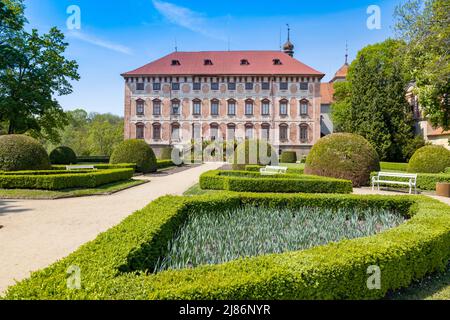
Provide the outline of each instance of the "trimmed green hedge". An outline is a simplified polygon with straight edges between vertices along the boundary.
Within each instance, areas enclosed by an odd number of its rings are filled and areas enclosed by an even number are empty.
[[[447,174],[443,173],[438,174],[424,173],[418,173],[417,180],[417,188],[421,190],[433,191],[436,190],[436,184],[440,182],[445,182],[450,183],[450,175],[448,172]],[[393,177],[389,177],[389,179],[391,179],[395,181],[407,181],[407,180],[399,178]],[[401,186],[395,184],[391,185],[387,184],[388,186],[396,188],[401,188]],[[370,175],[373,176],[378,175],[375,172]]]
[[[248,165],[245,167],[245,171],[255,172],[259,172],[261,171],[259,170],[265,166],[253,165]],[[290,174],[304,174],[304,168],[288,168],[287,173]],[[281,165],[279,166],[284,166],[282,165]]]
[[[296,163],[297,161],[297,153],[294,151],[283,151],[281,155],[280,162],[283,163]]]
[[[380,162],[381,171],[391,171],[406,172],[408,168],[408,163],[403,163],[385,162]]]
[[[77,158],[77,162],[80,163],[109,163],[110,161],[110,157],[108,156],[78,156]]]
[[[195,197],[183,197],[165,196],[151,203],[143,209],[126,218],[123,222],[102,234],[67,257],[40,271],[32,273],[31,277],[9,288],[6,294],[5,299],[59,299],[148,300],[179,299],[196,300],[209,299],[214,300],[229,299],[233,300],[308,299],[377,299],[385,297],[387,292],[403,288],[433,272],[443,270],[450,260],[450,207],[428,197],[392,196],[323,195],[236,194],[224,192],[219,194]],[[218,265],[206,265],[194,269],[172,270],[155,274],[128,272],[145,270],[164,254],[168,242],[189,215],[202,210],[214,211],[223,208],[233,208],[243,205],[289,208],[306,206],[334,208],[349,207],[389,209],[411,218],[404,224],[374,236],[342,241],[300,251],[246,258]],[[368,266],[376,265],[381,268],[381,290],[371,290],[367,288]],[[82,270],[82,288],[78,290],[69,289],[67,285],[68,269],[74,265]]]
[[[241,171],[226,171],[215,170],[204,173],[200,177],[200,186],[202,189],[223,190],[243,192],[268,192],[291,193],[301,192],[306,193],[351,193],[353,189],[351,181],[320,177],[316,176],[298,175],[287,174],[285,175],[263,176],[257,172]]]
[[[73,188],[93,188],[102,185],[118,181],[128,180],[132,178],[134,173],[134,169],[111,169],[109,170],[87,171],[61,171],[57,170],[45,171],[37,171],[1,172],[0,175],[0,188],[7,189],[30,189],[53,190],[59,190]]]
[[[444,172],[445,168],[450,167],[450,151],[443,146],[431,145],[427,145],[417,150],[411,158],[409,162],[408,168],[408,172],[429,173],[440,173]]]
[[[157,160],[157,169],[159,170],[164,169],[166,168],[175,166],[175,164],[171,161],[173,160]]]
[[[93,165],[94,167],[95,168],[100,170],[115,169],[131,169],[135,170],[136,169],[136,165],[131,163],[129,164],[125,163],[123,164],[97,164]],[[51,167],[55,170],[66,170],[66,165],[54,165]]]
[[[77,157],[75,153],[71,148],[65,146],[61,146],[56,148],[50,153],[49,157],[51,164],[56,165],[65,165],[76,164],[77,162]]]

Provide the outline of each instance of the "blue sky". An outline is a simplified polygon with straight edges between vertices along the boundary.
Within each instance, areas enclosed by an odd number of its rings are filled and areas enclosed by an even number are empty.
[[[242,0],[211,1],[197,0],[136,0],[132,1],[114,0],[25,0],[27,17],[31,27],[46,33],[51,26],[56,26],[64,32],[70,45],[66,56],[79,62],[81,80],[74,83],[74,94],[57,98],[66,111],[81,107],[92,112],[123,114],[123,81],[119,74],[136,68],[173,51],[177,42],[179,51],[225,50],[279,50],[280,30],[283,44],[287,38],[286,23],[291,25],[291,39],[296,47],[295,58],[328,75],[323,81],[328,81],[344,61],[345,45],[348,41],[350,60],[354,58],[358,50],[368,44],[379,42],[393,35],[392,24],[395,6],[399,4],[399,0],[325,0],[315,1],[293,0],[272,1]],[[369,16],[366,11],[371,4],[381,7],[381,29],[369,30],[365,24]],[[81,11],[81,30],[68,30],[66,24],[68,18],[67,7],[77,5]]]

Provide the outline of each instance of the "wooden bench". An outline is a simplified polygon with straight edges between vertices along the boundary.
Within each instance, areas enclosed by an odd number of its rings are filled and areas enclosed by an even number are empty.
[[[66,166],[66,170],[70,171],[79,170],[97,170],[94,165],[69,165],[71,166]]]
[[[378,190],[380,190],[380,184],[389,184],[404,185],[409,187],[409,193],[412,194],[412,189],[414,186],[414,193],[417,194],[417,174],[398,173],[394,172],[379,172],[377,175],[372,177],[372,190],[374,190],[376,185],[378,186]],[[404,181],[394,180],[388,178],[393,178],[404,179]]]
[[[282,174],[286,174],[288,169],[287,167],[271,166],[266,166],[265,168],[261,168],[260,170],[260,174],[263,175],[273,175]]]

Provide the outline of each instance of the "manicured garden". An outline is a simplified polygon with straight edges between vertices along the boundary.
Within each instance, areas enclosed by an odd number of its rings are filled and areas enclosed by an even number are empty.
[[[221,193],[216,195],[196,197],[162,197],[129,217],[117,226],[104,233],[69,256],[12,287],[7,292],[6,299],[365,299],[382,298],[390,291],[409,286],[412,282],[436,271],[444,270],[450,258],[450,208],[442,203],[425,197],[389,196],[253,194]],[[272,213],[276,210],[301,210],[306,207],[313,209],[319,215],[332,211],[377,212],[383,211],[408,220],[396,227],[365,237],[339,241],[298,251],[291,251],[243,258],[220,264],[205,264],[200,266],[152,273],[159,260],[166,256],[168,246],[187,221],[207,212],[211,214],[225,214],[231,210],[256,210],[248,208],[260,208]],[[67,288],[66,270],[73,265],[80,267],[83,272],[82,290],[73,290]],[[372,265],[379,265],[382,273],[381,290],[370,290],[367,286],[367,268]],[[204,249],[199,246],[197,254]]]

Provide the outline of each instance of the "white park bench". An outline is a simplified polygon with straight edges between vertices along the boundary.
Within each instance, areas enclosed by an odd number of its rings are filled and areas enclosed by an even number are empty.
[[[404,185],[409,187],[409,193],[412,194],[412,189],[414,186],[414,193],[417,193],[417,174],[398,173],[392,172],[379,172],[377,175],[372,177],[372,190],[374,190],[376,185],[378,186],[378,190],[380,190],[380,184],[389,184]],[[389,178],[398,178],[403,179],[403,181],[395,180]]]
[[[286,174],[288,169],[287,167],[271,166],[266,166],[265,168],[261,168],[260,170],[260,174],[263,175],[271,175],[282,174]]]
[[[77,170],[96,170],[95,166],[93,165],[73,165],[69,166],[66,166],[66,170],[70,171]]]

